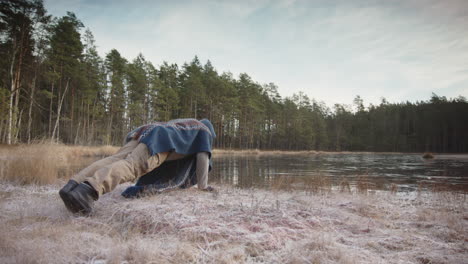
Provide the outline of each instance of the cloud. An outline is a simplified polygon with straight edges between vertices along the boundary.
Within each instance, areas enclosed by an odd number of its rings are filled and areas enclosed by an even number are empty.
[[[164,61],[181,63],[189,61],[197,54],[203,62],[210,59],[219,71],[232,71],[235,76],[246,71],[253,79],[262,83],[275,82],[284,97],[304,90],[310,97],[325,101],[330,105],[336,103],[351,103],[354,96],[358,94],[368,102],[378,103],[382,97],[395,101],[428,99],[432,91],[452,98],[465,92],[468,81],[468,0],[408,0],[382,1],[372,0],[350,1],[312,1],[298,0],[268,1],[140,1],[136,4],[128,1],[102,1],[75,0],[64,5],[63,1],[46,0],[46,8],[55,14],[63,15],[66,9],[73,10],[94,33],[102,56],[112,48],[118,49],[127,59],[133,59],[140,52],[156,65]]]

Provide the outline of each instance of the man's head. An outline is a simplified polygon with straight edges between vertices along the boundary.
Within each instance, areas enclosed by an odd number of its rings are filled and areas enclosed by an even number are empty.
[[[213,127],[212,123],[207,119],[203,119],[199,121],[201,122],[206,126],[207,126],[211,133],[214,139],[215,137],[216,139],[216,134]]]

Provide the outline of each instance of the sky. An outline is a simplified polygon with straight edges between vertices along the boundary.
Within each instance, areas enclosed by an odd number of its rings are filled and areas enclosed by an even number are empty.
[[[331,106],[337,103],[350,105],[358,94],[366,104],[379,104],[384,96],[388,102],[396,102],[428,100],[432,93],[450,98],[454,98],[460,95],[468,97],[468,0],[252,0],[215,1],[99,0],[45,0],[44,4],[49,13],[58,17],[66,15],[66,11],[74,12],[84,25],[92,31],[101,57],[115,48],[126,58],[131,61],[140,53],[157,67],[165,61],[181,65],[197,56],[203,64],[209,59],[219,73],[230,72],[237,78],[240,73],[246,73],[259,84],[275,83],[282,98],[301,91],[310,97]]]

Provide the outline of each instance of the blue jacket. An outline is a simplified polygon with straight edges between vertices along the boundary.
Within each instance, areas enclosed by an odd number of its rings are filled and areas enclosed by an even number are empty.
[[[126,138],[126,142],[135,139],[142,143],[146,144],[152,156],[158,153],[172,151],[181,154],[188,155],[200,152],[207,152],[211,155],[213,139],[216,137],[213,127],[210,121],[206,119],[201,120],[191,119],[178,119],[165,122],[157,122],[141,126],[129,133]]]

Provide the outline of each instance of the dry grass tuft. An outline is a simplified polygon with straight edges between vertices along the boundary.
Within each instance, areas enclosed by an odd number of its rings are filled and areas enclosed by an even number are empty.
[[[270,189],[276,191],[291,191],[298,190],[305,191],[310,194],[317,193],[326,193],[332,191],[332,182],[330,178],[326,176],[320,175],[313,175],[305,177],[287,176],[280,176],[273,179],[270,185]]]
[[[7,181],[19,184],[49,184],[54,182],[59,178],[68,178],[73,174],[76,164],[84,157],[91,157],[96,156],[101,157],[111,155],[117,151],[118,147],[108,146],[96,147],[74,146],[69,146],[61,144],[56,144],[48,142],[43,142],[30,145],[20,145],[0,148],[0,181]]]
[[[341,192],[346,192],[351,193],[351,187],[349,181],[345,179],[344,179],[340,181],[339,186]]]
[[[62,145],[54,144],[35,144],[37,145],[27,146],[22,145],[9,149],[7,155],[3,155],[1,160],[2,166],[0,173],[0,180],[13,182],[21,184],[26,184],[30,183],[39,184],[47,184],[52,183],[62,174],[66,174],[66,170],[68,169],[68,158],[66,149]]]
[[[302,178],[303,187],[306,192],[311,193],[327,193],[331,191],[332,189],[332,183],[330,177],[325,176],[321,175],[313,175],[315,176],[310,176]]]
[[[375,189],[375,183],[370,180],[367,173],[366,174],[357,176],[356,185],[357,190],[361,193],[366,194],[371,190]]]
[[[425,159],[433,159],[434,157],[434,155],[433,154],[429,152],[425,152],[422,157]]]
[[[279,190],[286,190],[290,191],[293,190],[294,186],[298,181],[298,178],[293,176],[278,176],[280,177],[275,177],[272,181],[270,185],[270,189],[278,191]]]
[[[69,155],[77,157],[78,156],[90,157],[97,156],[108,156],[112,155],[118,151],[119,147],[112,146],[108,145],[103,145],[105,146],[97,146],[93,147],[83,146],[71,146],[69,151],[70,151]]]

